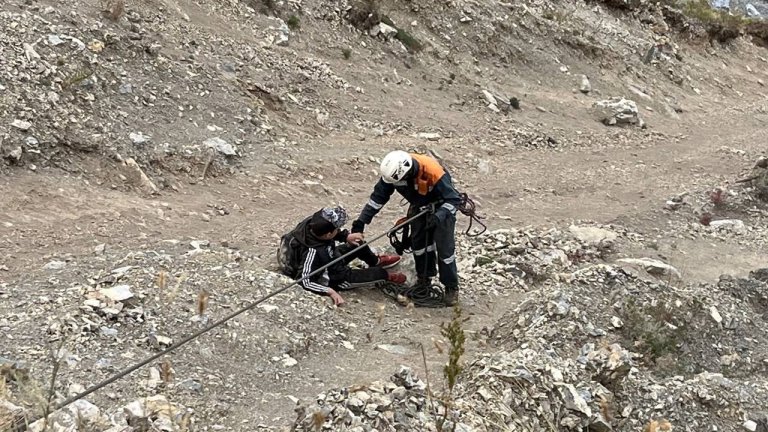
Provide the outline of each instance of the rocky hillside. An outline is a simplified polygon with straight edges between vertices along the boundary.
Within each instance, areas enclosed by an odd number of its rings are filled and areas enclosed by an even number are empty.
[[[565,145],[570,133],[555,126],[546,137],[535,127],[518,127],[514,134],[491,126],[519,108],[537,115],[522,116],[527,120],[548,112],[574,118],[593,118],[592,104],[616,96],[634,99],[634,104],[595,104],[596,111],[615,110],[636,118],[639,103],[661,114],[660,122],[677,119],[691,97],[704,92],[720,93],[741,77],[736,73],[712,80],[697,50],[681,50],[675,33],[707,39],[702,31],[715,23],[690,20],[674,9],[638,2],[631,19],[619,19],[610,1],[592,7],[536,1],[517,3],[454,3],[428,2],[410,6],[375,2],[329,4],[325,2],[174,2],[113,0],[109,2],[78,1],[64,9],[49,4],[8,1],[2,9],[2,100],[4,108],[0,122],[4,164],[36,169],[54,167],[121,187],[134,186],[151,193],[176,186],[184,179],[231,173],[244,157],[247,167],[292,169],[297,157],[287,150],[304,145],[320,146],[322,138],[342,133],[356,138],[417,135],[454,137],[479,126],[491,140],[512,140],[517,145]],[[565,99],[556,96],[578,88],[588,96]],[[399,108],[413,105],[426,115],[416,117]],[[468,125],[455,123],[456,116],[478,119]]]
[[[368,199],[380,157],[395,148],[433,154],[452,172],[458,188],[471,194],[490,229],[478,238],[464,235],[468,220],[462,215],[457,226],[462,315],[454,320],[451,309],[423,309],[390,298],[375,288],[346,293],[342,309],[296,288],[276,296],[175,351],[35,423],[28,430],[136,432],[140,431],[377,430],[533,431],[537,430],[768,431],[767,288],[768,106],[765,20],[746,16],[746,5],[731,1],[732,15],[698,1],[518,1],[116,0],[6,0],[0,7],[0,252],[0,429],[18,430],[52,405],[87,389],[290,282],[274,272],[274,249],[280,234],[320,206],[341,202],[355,214]],[[387,228],[405,212],[395,197],[369,230],[371,237]],[[408,255],[399,268],[415,279]]]

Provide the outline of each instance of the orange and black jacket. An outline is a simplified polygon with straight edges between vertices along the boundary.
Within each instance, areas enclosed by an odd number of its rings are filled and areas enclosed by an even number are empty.
[[[442,223],[448,215],[455,215],[461,201],[459,194],[453,185],[451,176],[436,160],[428,156],[417,154],[411,154],[414,163],[405,180],[392,184],[387,183],[380,179],[375,186],[368,202],[363,209],[357,220],[353,222],[352,232],[362,232],[365,225],[369,224],[387,202],[395,191],[399,192],[412,206],[417,208],[432,204],[437,205],[435,215]]]

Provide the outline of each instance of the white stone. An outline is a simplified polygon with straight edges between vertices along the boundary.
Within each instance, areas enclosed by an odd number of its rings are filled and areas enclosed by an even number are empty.
[[[616,329],[623,327],[623,322],[619,317],[613,316],[611,319],[611,323]]]
[[[149,141],[150,137],[144,135],[140,132],[136,133],[134,133],[133,132],[129,134],[129,137],[134,145],[140,145],[144,144]]]
[[[32,126],[32,123],[27,121],[19,120],[17,119],[12,122],[12,127],[25,131],[29,130]]]
[[[410,352],[406,347],[398,345],[382,344],[378,344],[377,348],[392,354],[403,355],[408,355]]]
[[[397,34],[398,30],[395,28],[384,23],[380,23],[370,29],[369,34],[374,37],[380,35],[387,39]]]
[[[46,264],[43,268],[47,270],[59,270],[63,269],[66,265],[66,263],[62,261],[58,261],[54,260]]]
[[[268,313],[273,311],[278,310],[278,307],[273,305],[265,304],[260,304],[258,307],[262,309],[266,312]]]
[[[218,137],[214,137],[206,140],[204,143],[207,147],[212,148],[221,153],[228,156],[233,156],[237,154],[235,147],[230,144],[222,139]]]
[[[419,138],[424,139],[431,141],[436,141],[440,140],[441,136],[439,133],[419,133],[418,136]]]
[[[727,229],[736,232],[744,232],[746,229],[745,223],[743,221],[736,219],[727,219],[723,220],[718,220],[710,222],[709,226],[715,229]]]
[[[674,267],[655,259],[647,258],[624,258],[617,260],[617,262],[624,263],[633,266],[641,267],[650,274],[658,276],[667,276],[671,275],[677,278],[682,278],[681,273]]]
[[[618,238],[618,234],[612,231],[600,228],[587,226],[579,226],[571,225],[568,230],[579,240],[586,243],[594,244],[599,243],[604,240],[612,241]]]
[[[298,361],[290,356],[286,354],[282,359],[282,363],[284,367],[292,367],[298,364]]]
[[[718,324],[722,323],[722,317],[716,307],[714,305],[709,308],[710,315]]]
[[[592,417],[592,412],[585,399],[581,396],[573,385],[569,384],[560,384],[558,387],[567,408],[581,413],[588,417]]]
[[[591,83],[586,75],[582,75],[580,84],[580,88],[579,88],[582,93],[586,94],[592,91]]]
[[[116,285],[116,286],[99,290],[102,294],[107,297],[116,302],[121,302],[130,299],[135,295],[130,291],[130,287],[127,285]]]

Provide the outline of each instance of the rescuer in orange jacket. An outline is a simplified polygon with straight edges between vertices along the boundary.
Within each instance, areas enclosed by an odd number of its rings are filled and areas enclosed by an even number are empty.
[[[435,210],[411,223],[411,241],[419,284],[431,284],[431,278],[437,275],[436,266],[439,270],[439,279],[445,289],[444,303],[449,306],[454,305],[458,300],[458,276],[455,251],[455,233],[456,213],[461,202],[460,195],[454,187],[449,173],[434,159],[425,155],[413,154],[402,151],[393,151],[386,155],[381,164],[380,169],[381,178],[376,184],[368,202],[357,219],[352,224],[352,233],[363,233],[365,225],[369,224],[396,191],[410,203],[408,217],[420,212],[423,208],[428,207]]]

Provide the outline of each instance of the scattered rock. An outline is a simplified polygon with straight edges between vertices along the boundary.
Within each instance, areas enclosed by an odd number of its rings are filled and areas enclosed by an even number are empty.
[[[215,149],[218,152],[227,156],[233,156],[237,155],[235,147],[230,144],[222,139],[218,137],[214,137],[207,140],[203,143],[209,148]]]
[[[134,145],[142,145],[148,142],[150,138],[149,137],[144,135],[140,132],[138,133],[130,133],[129,137]]]
[[[403,355],[408,355],[411,353],[410,350],[403,346],[398,345],[382,344],[378,344],[377,348],[392,354]]]
[[[569,228],[570,232],[580,241],[591,244],[598,244],[604,241],[613,241],[617,239],[619,235],[614,232],[605,229],[586,226],[577,226],[571,225]]]
[[[725,220],[717,220],[709,222],[709,226],[715,229],[722,229],[731,231],[741,233],[746,231],[746,227],[743,221],[735,219],[729,219]]]
[[[29,368],[25,362],[19,361],[15,361],[1,357],[0,358],[0,376],[5,378],[9,381],[24,380],[29,376]]]
[[[32,123],[28,121],[20,120],[17,119],[12,122],[11,126],[15,128],[20,130],[25,131],[29,130],[32,127]]]
[[[130,299],[134,297],[134,295],[131,291],[129,285],[118,285],[116,286],[100,290],[101,294],[114,302],[122,302]]]
[[[57,35],[53,34],[49,34],[51,35],[48,35],[48,42],[51,46],[55,47],[61,45],[65,43],[63,39]]]
[[[586,75],[582,75],[581,78],[579,89],[581,93],[587,94],[591,92],[592,91],[592,87],[590,81]]]
[[[5,431],[12,431],[20,429],[23,424],[24,426],[26,419],[26,413],[24,409],[13,404],[11,402],[0,399],[0,430]]]
[[[29,425],[28,431],[33,432],[43,432],[51,429],[57,431],[67,432],[85,428],[101,428],[106,429],[108,423],[102,418],[100,409],[86,400],[80,399],[65,407],[51,414],[46,424],[45,419],[41,419]]]
[[[279,359],[284,367],[289,368],[297,365],[298,361],[292,357],[287,354],[284,354],[282,358],[283,359]]]
[[[424,139],[430,141],[437,141],[441,139],[441,135],[438,133],[418,133],[418,138]]]
[[[678,195],[666,201],[664,208],[668,210],[675,211],[680,209],[685,203],[685,197],[689,194],[686,192]]]
[[[635,102],[621,97],[616,97],[607,100],[599,101],[594,103],[593,107],[597,109],[599,113],[599,120],[606,125],[611,126],[636,125],[634,126],[645,127],[644,121],[640,118],[638,109]]]
[[[558,388],[565,404],[566,408],[579,412],[588,417],[592,417],[592,412],[587,403],[572,384],[563,384],[558,386]]]
[[[398,33],[397,29],[387,24],[383,23],[379,23],[371,28],[369,32],[371,36],[375,37],[380,35],[385,39],[389,39]]]
[[[654,259],[648,258],[642,258],[638,259],[630,258],[623,258],[616,261],[620,263],[623,263],[641,268],[648,272],[651,275],[664,277],[667,276],[672,276],[678,279],[682,277],[681,273],[675,267]]]
[[[54,260],[47,263],[43,268],[46,270],[60,270],[65,268],[66,267],[66,263],[67,262]]]
[[[159,191],[157,187],[149,178],[133,158],[128,158],[123,163],[128,170],[129,178],[132,182],[140,187],[144,192],[154,194],[158,193]]]

